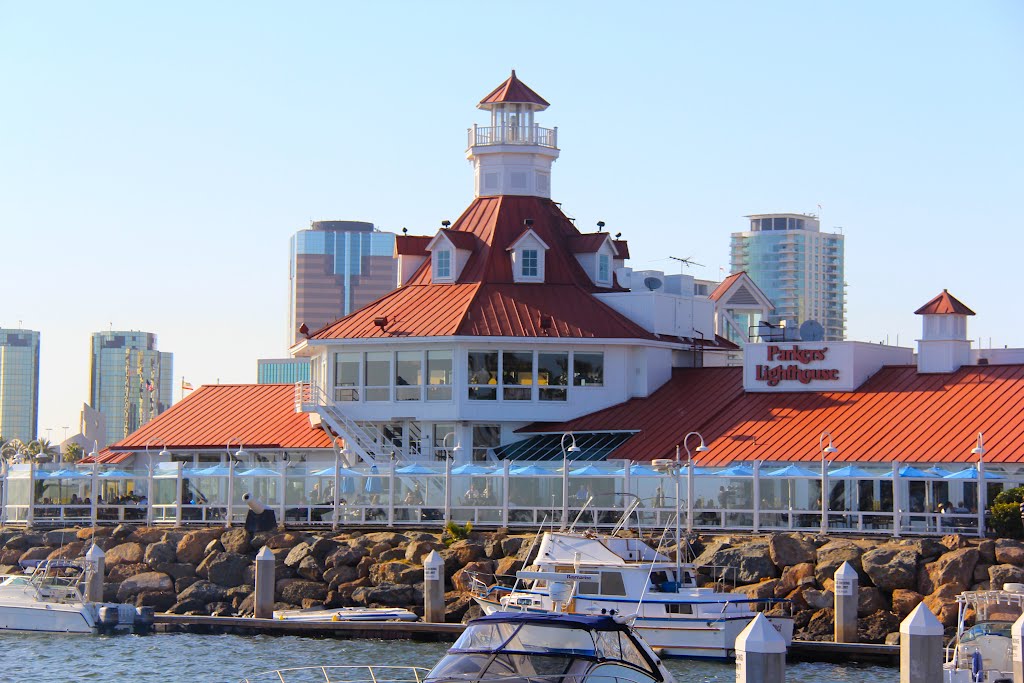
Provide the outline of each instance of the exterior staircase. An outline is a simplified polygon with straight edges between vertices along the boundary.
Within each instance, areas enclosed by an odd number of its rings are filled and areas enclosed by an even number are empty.
[[[330,400],[319,386],[308,383],[296,383],[295,388],[295,412],[316,413],[331,431],[344,441],[346,449],[366,464],[378,464],[383,460],[381,456],[385,442],[384,436],[374,424],[353,421]]]

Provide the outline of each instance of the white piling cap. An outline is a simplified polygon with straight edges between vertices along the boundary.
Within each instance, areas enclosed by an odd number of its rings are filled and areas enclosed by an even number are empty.
[[[105,553],[97,544],[93,544],[87,552],[86,557],[87,561],[93,561],[105,558]]]
[[[855,569],[845,560],[839,567],[834,574],[834,579],[858,580],[858,575]]]
[[[431,550],[426,556],[423,562],[423,567],[439,567],[444,566],[444,560],[436,550]]]
[[[942,625],[928,607],[923,602],[918,604],[915,608],[901,624],[899,633],[914,636],[942,636],[944,631]]]
[[[1014,623],[1011,628],[1011,639],[1017,639],[1019,638],[1024,639],[1024,614],[1022,614]]]
[[[268,546],[264,545],[261,549],[256,556],[256,561],[275,561],[275,557],[271,551]]]
[[[786,653],[786,643],[783,637],[763,614],[758,613],[741,633],[735,639],[735,650],[749,653]]]

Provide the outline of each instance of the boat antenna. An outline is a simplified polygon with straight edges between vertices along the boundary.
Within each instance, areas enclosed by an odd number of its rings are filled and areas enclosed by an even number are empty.
[[[576,524],[579,522],[583,514],[587,509],[595,498],[591,495],[580,509],[569,529],[570,533],[575,531]]]

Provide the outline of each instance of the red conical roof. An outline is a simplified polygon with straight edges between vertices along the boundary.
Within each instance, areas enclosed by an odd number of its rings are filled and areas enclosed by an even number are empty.
[[[489,109],[493,105],[503,103],[521,103],[532,104],[539,111],[547,108],[550,104],[517,78],[515,71],[513,69],[510,77],[480,101],[478,108]]]
[[[920,315],[976,315],[973,311],[957,299],[951,295],[944,289],[942,293],[938,295],[916,311],[915,314]]]

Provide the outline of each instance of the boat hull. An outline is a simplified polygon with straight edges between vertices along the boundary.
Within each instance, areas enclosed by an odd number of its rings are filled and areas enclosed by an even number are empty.
[[[0,602],[0,631],[91,634],[95,632],[95,625],[88,615],[86,607],[80,604],[54,604],[50,603],[16,604]]]

